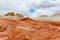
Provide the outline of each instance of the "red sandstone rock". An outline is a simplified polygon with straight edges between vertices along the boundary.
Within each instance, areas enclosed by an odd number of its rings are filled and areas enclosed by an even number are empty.
[[[0,38],[1,38],[7,37],[8,38],[3,40],[60,40],[60,26],[59,28],[60,23],[59,22],[55,22],[45,21],[36,21],[29,18],[23,18],[25,19],[21,19],[14,21],[16,20],[4,19],[0,19],[0,28],[1,26],[0,30],[1,28],[0,33]],[[5,28],[6,28],[6,29],[5,30]],[[8,34],[5,34],[6,33]],[[2,40],[3,39],[1,39],[1,40]]]

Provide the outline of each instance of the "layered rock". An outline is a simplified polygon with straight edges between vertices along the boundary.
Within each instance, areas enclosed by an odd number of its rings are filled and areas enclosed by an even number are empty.
[[[4,40],[60,40],[60,22],[50,22],[50,21],[36,21],[29,18],[17,19],[17,20],[10,20],[10,19],[0,19],[0,27],[2,29],[2,31],[0,30],[0,38],[1,40],[4,39]],[[5,33],[8,33],[3,35],[4,31]],[[56,25],[56,23],[58,24]],[[5,30],[3,31],[3,30]]]

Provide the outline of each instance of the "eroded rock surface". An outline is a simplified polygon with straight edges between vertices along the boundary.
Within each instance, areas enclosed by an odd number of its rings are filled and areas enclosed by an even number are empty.
[[[5,19],[1,18],[0,21],[0,39],[3,40],[60,40],[60,22],[56,22],[54,23],[55,22],[43,21],[36,21],[29,18],[25,18],[16,20]],[[56,24],[57,23],[57,26]],[[2,31],[1,32],[1,30],[2,30]]]

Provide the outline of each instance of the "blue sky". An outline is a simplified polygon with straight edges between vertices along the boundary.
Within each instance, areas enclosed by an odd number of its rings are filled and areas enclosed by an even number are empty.
[[[8,12],[12,11],[16,13],[20,13],[24,15],[25,16],[29,16],[30,18],[34,18],[39,16],[42,15],[46,15],[50,16],[54,14],[55,13],[60,13],[60,0],[0,0],[0,14],[3,15],[7,12]]]

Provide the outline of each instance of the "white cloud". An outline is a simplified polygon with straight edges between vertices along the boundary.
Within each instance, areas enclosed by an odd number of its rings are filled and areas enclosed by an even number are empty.
[[[32,2],[30,6],[30,7],[35,7],[36,9],[36,11],[31,15],[35,17],[42,15],[46,15],[50,16],[54,14],[55,13],[60,13],[60,0],[41,0],[37,1],[30,1]],[[33,6],[31,6],[31,5],[32,5]]]
[[[60,0],[0,0],[0,11],[1,15],[5,14],[5,12],[13,11],[17,13],[18,12],[22,13],[23,15],[28,16],[32,18],[37,17],[41,15],[46,15],[51,16],[53,13],[58,12],[60,13]],[[33,7],[34,12],[31,12],[30,9],[32,9]]]

